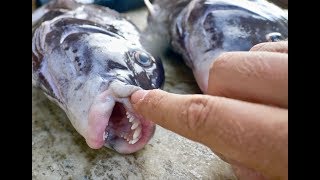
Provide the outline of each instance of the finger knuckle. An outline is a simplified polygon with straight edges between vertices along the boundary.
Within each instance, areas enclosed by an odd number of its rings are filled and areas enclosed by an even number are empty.
[[[223,53],[219,56],[217,58],[214,62],[211,67],[212,72],[213,71],[217,70],[222,69],[228,66],[231,59],[232,60],[234,58],[235,54],[232,52],[227,52]]]
[[[272,70],[269,62],[264,58],[269,55],[266,53],[268,52],[260,52],[258,53],[243,55],[242,59],[236,63],[233,64],[233,68],[236,73],[244,77],[251,78],[255,78],[264,79],[268,78],[269,74],[268,72],[272,72]]]
[[[256,59],[245,59],[243,62],[243,66],[242,70],[244,70],[246,75],[262,79],[268,79],[273,75],[269,73],[272,72],[272,68],[267,60],[264,59],[264,54],[258,54]]]
[[[198,133],[205,128],[207,124],[210,117],[209,116],[211,109],[211,104],[209,103],[209,99],[204,96],[194,96],[191,100],[187,102],[183,108],[184,108],[182,115],[182,120],[183,118],[186,122],[188,128],[190,132]]]

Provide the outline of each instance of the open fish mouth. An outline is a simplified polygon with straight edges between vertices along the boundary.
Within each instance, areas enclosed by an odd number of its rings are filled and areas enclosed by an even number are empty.
[[[106,128],[104,133],[103,138],[105,142],[105,146],[112,148],[119,152],[124,153],[132,153],[139,150],[144,147],[152,136],[155,130],[155,125],[149,121],[137,116],[136,114],[127,110],[124,105],[120,103],[116,103],[113,109],[113,111],[108,124]]]
[[[110,85],[110,88],[98,96],[96,100],[89,110],[88,130],[85,137],[88,144],[91,148],[97,149],[106,146],[122,154],[129,154],[138,151],[144,147],[152,137],[155,131],[155,124],[134,113],[129,99],[132,93],[140,89],[139,87],[123,84],[125,83],[115,82]]]

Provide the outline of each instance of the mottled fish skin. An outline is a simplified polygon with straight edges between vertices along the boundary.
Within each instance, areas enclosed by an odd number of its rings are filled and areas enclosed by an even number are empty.
[[[115,10],[119,12],[124,12],[133,9],[141,7],[144,5],[144,1],[142,0],[76,0],[76,2],[87,4],[96,4],[108,7]],[[37,5],[38,7],[47,3],[51,1],[49,0],[37,0]]]
[[[196,80],[201,90],[206,93],[208,82],[208,76],[211,65],[215,58],[223,52],[234,51],[247,51],[256,44],[269,41],[269,34],[276,35],[280,35],[276,39],[284,40],[288,38],[288,22],[287,13],[282,9],[275,5],[264,0],[182,0],[178,1],[160,0],[155,0],[153,7],[149,7],[150,11],[149,19],[149,31],[153,31],[156,34],[160,34],[167,39],[174,51],[182,55],[185,62],[193,71]]]
[[[154,57],[143,48],[140,42],[140,35],[137,28],[115,11],[96,5],[82,5],[69,0],[52,1],[34,12],[32,16],[32,81],[34,86],[41,88],[47,96],[64,110],[75,128],[85,139],[90,147],[96,149],[105,146],[126,154],[135,152],[143,148],[153,135],[155,128],[154,124],[139,117],[132,112],[132,108],[128,98],[138,89],[153,89],[162,87],[164,80],[164,72],[161,60]],[[135,128],[131,128],[135,122]]]

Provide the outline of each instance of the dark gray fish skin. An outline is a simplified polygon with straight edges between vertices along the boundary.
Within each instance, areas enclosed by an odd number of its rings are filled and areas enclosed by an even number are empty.
[[[34,12],[32,18],[32,77],[33,85],[42,89],[48,97],[59,105],[65,111],[76,130],[84,137],[91,148],[100,148],[104,145],[121,153],[132,153],[141,149],[150,140],[155,130],[155,124],[138,117],[133,111],[128,98],[138,89],[153,89],[162,87],[164,80],[164,72],[161,60],[155,58],[143,48],[140,42],[140,35],[138,29],[116,12],[104,7],[93,5],[82,5],[69,0],[53,1]],[[132,128],[134,124],[139,125]]]
[[[281,9],[275,5],[264,0],[182,0],[178,1],[160,0],[155,0],[153,7],[149,7],[150,11],[149,22],[150,29],[147,31],[152,31],[156,34],[161,34],[176,52],[182,55],[185,62],[192,69],[197,82],[200,88],[204,93],[207,89],[209,70],[214,59],[223,52],[234,51],[247,51],[255,45],[276,38],[269,35],[271,34],[281,34],[276,39],[288,39],[288,21],[287,14]]]

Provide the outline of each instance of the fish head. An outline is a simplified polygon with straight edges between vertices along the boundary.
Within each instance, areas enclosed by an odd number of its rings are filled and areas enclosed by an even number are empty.
[[[169,29],[171,38],[171,44],[175,51],[182,55],[186,63],[193,71],[197,83],[202,91],[206,93],[208,85],[209,71],[214,61],[221,54],[225,52],[238,51],[249,51],[255,45],[263,42],[284,40],[288,38],[288,19],[287,14],[284,10],[273,4],[267,1],[263,0],[192,0],[173,20]]]
[[[163,53],[163,49],[164,51],[170,47],[170,37],[169,30],[172,22],[179,13],[191,0],[174,0],[176,1],[168,0],[154,0],[152,1],[148,0],[144,0],[146,6],[148,10],[148,14],[147,19],[148,25],[144,31],[145,35],[144,37],[146,41],[151,40],[151,42],[147,44],[149,50],[157,54]],[[159,52],[160,49],[160,53]]]
[[[88,116],[88,125],[86,131],[86,140],[89,146],[93,148],[99,148],[103,145],[122,153],[131,153],[141,149],[151,138],[155,130],[155,125],[150,121],[144,119],[133,111],[129,99],[132,93],[140,89],[152,89],[159,88],[163,85],[164,73],[160,60],[155,58],[141,47],[130,44],[125,45],[124,41],[120,39],[110,39],[110,36],[102,37],[106,35],[97,34],[87,38],[90,40],[89,46],[79,52],[89,52],[89,58],[94,62],[91,63],[91,73],[89,77],[93,78],[86,83],[94,85],[95,83],[100,84],[99,91],[93,101],[89,109]],[[88,54],[80,54],[85,58]]]
[[[131,44],[125,46],[123,41],[118,39],[113,39],[109,41],[107,37],[103,38],[98,35],[95,37],[91,37],[90,52],[90,56],[94,61],[92,68],[96,68],[93,72],[96,72],[94,77],[90,84],[99,81],[101,86],[99,89],[101,89],[91,106],[88,115],[87,143],[93,148],[98,148],[103,145],[122,153],[132,153],[142,148],[152,136],[156,126],[150,121],[144,119],[133,111],[129,99],[132,93],[140,89],[153,89],[161,87],[164,79],[164,72],[160,60],[155,58],[141,47],[140,48]]]
[[[104,27],[88,21],[66,16],[66,17],[61,16],[44,23],[34,32],[33,39],[33,72],[33,81],[37,83],[46,93],[48,97],[56,102],[66,113],[75,129],[84,137],[88,145],[94,149],[98,149],[104,146],[123,154],[128,154],[133,153],[143,148],[152,137],[155,131],[155,124],[147,120],[135,113],[129,100],[130,96],[136,91],[140,89],[154,89],[162,87],[164,80],[164,70],[160,59],[154,57],[144,49],[135,35],[125,35],[117,30],[115,27]],[[137,31],[134,26],[129,23],[121,22],[127,28],[128,32],[136,33]]]

